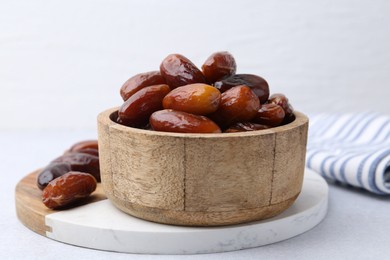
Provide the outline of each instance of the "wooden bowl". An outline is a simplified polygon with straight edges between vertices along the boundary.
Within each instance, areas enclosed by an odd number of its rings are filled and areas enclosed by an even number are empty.
[[[243,223],[273,217],[291,206],[299,194],[302,186],[305,160],[308,124],[308,118],[301,113],[295,112],[296,118],[293,122],[283,126],[260,131],[214,134],[188,134],[151,131],[128,127],[115,123],[112,119],[117,115],[117,107],[103,112],[98,117],[99,151],[102,183],[106,195],[116,207],[133,216],[150,221],[167,224],[197,226],[213,226]]]

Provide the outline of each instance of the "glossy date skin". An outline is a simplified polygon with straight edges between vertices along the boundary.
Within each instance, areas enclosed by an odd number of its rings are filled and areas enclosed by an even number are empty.
[[[258,98],[249,87],[243,85],[239,86],[235,86],[223,93],[222,92],[220,106],[216,112],[209,115],[210,118],[218,124],[221,128],[225,128],[232,124],[239,122],[244,122],[251,121],[256,115],[260,107],[260,103]]]
[[[85,140],[76,143],[70,147],[68,151],[66,153],[82,152],[87,153],[88,153],[95,155],[97,151],[98,154],[98,140]]]
[[[255,123],[249,122],[245,122],[241,123],[241,122],[230,126],[227,130],[223,131],[226,133],[230,133],[241,132],[251,131],[262,130],[270,128],[269,126]]]
[[[271,95],[267,103],[275,104],[281,106],[283,109],[285,113],[285,117],[283,121],[283,124],[286,124],[291,122],[295,120],[294,110],[292,106],[289,102],[288,98],[283,94],[279,93],[274,93],[276,94]]]
[[[37,178],[37,185],[39,189],[43,190],[47,186],[49,182],[71,171],[81,171],[89,173],[95,176],[96,179],[100,181],[99,157],[98,148],[98,140],[85,140],[75,143],[67,150],[66,150],[62,156],[58,157],[49,164],[49,165],[42,169]]]
[[[69,206],[76,202],[81,200],[89,196],[96,189],[97,185],[95,178],[91,174],[80,172],[75,172],[71,171],[57,178],[49,183],[44,189],[42,193],[42,201],[47,208],[54,209],[58,209]]]
[[[186,57],[180,54],[170,54],[161,62],[159,71],[152,71],[138,74],[130,78],[121,88],[121,96],[125,101],[116,114],[111,117],[113,121],[126,126],[149,130],[153,130],[151,123],[151,115],[158,111],[170,109],[195,115],[206,116],[219,126],[224,131],[231,127],[230,131],[250,131],[256,127],[261,128],[265,125],[273,127],[290,123],[295,119],[293,109],[287,98],[282,94],[275,94],[270,97],[269,85],[266,80],[255,74],[236,74],[237,65],[233,56],[228,51],[220,51],[212,54],[208,57],[200,69]],[[88,149],[81,149],[80,152],[96,155],[96,151]],[[241,88],[245,86],[245,90],[238,91],[234,88]],[[160,86],[166,86],[165,90]],[[253,97],[257,97],[257,102]],[[257,107],[256,116],[255,111]]]
[[[169,85],[163,84],[162,85],[158,85],[146,87],[140,90],[133,95],[119,108],[118,113],[118,117],[117,122],[126,126],[142,128],[146,126],[149,120],[150,115],[154,112],[163,109],[162,102],[163,99],[170,91]]]
[[[163,105],[164,109],[171,109],[190,113],[198,115],[206,115],[214,112],[218,109],[220,102],[221,97],[221,93],[215,88],[209,85],[200,83],[196,83],[176,88],[166,95],[163,100]]]
[[[127,80],[123,85],[120,90],[120,94],[123,100],[125,101],[142,88],[154,85],[157,85],[166,84],[165,78],[161,75],[160,71],[151,71],[149,72],[141,73],[134,76]]]
[[[68,163],[53,163],[44,168],[39,174],[37,180],[37,184],[38,188],[42,190],[53,180],[71,171],[72,169],[70,164]]]
[[[165,58],[162,62],[160,66],[160,71],[161,75],[165,78],[167,84],[173,89],[182,86],[195,83],[206,83],[206,80],[202,72],[188,59],[182,55],[178,54],[171,54]]]
[[[245,85],[249,87],[258,97],[262,105],[268,100],[269,96],[269,87],[267,82],[261,77],[256,75],[250,74],[235,74],[235,75],[214,83],[214,86],[223,93],[233,87],[240,85]]]
[[[97,181],[100,182],[100,176],[99,157],[88,154],[82,153],[71,153],[69,154],[65,154],[53,160],[50,164],[62,163],[66,163],[70,165],[72,171],[76,171],[85,172],[90,174],[94,176]]]
[[[282,124],[285,117],[285,113],[282,107],[273,103],[268,103],[270,104],[265,104],[261,106],[261,107],[258,111],[253,121],[257,123],[267,125],[273,127],[274,127],[278,126]]]
[[[211,55],[205,62],[202,66],[202,70],[205,77],[207,81],[211,84],[219,80],[226,78],[235,74],[237,66],[234,57],[228,52],[216,52]]]
[[[169,132],[186,133],[221,133],[221,130],[218,125],[208,118],[203,116],[196,115],[180,111],[177,111],[169,109],[158,111],[152,114],[150,118],[150,124],[153,129],[157,131]]]

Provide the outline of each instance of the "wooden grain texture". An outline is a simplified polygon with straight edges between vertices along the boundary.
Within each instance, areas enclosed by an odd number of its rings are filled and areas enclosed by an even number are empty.
[[[191,134],[159,132],[132,128],[120,125],[114,122],[116,107],[101,113],[98,117],[100,163],[103,187],[108,198],[119,208],[125,212],[140,218],[162,223],[181,225],[208,226],[234,224],[267,218],[278,214],[291,205],[300,192],[303,180],[308,124],[308,118],[296,111],[296,120],[288,125],[259,131],[222,134]]]
[[[221,142],[219,139],[186,139],[186,175],[185,184],[186,186],[185,195],[186,202],[185,211],[205,211],[209,212],[228,211],[263,207],[268,205],[271,188],[273,155],[273,151],[269,149],[274,143],[274,135],[268,135],[263,138],[259,138],[255,136],[250,136],[246,138],[233,137]]]
[[[146,220],[159,223],[176,225],[193,226],[222,226],[255,221],[270,218],[279,214],[292,205],[299,194],[290,198],[280,203],[257,208],[244,209],[229,211],[185,211],[165,210],[163,209],[146,207],[141,205],[122,200],[119,200],[114,197],[110,198],[114,205],[123,211],[133,216]]]
[[[149,207],[165,209],[180,210],[184,210],[184,185],[183,181],[184,177],[183,172],[184,140],[176,138],[163,137],[158,137],[150,135],[141,139],[123,132],[113,127],[110,131],[111,140],[110,138],[111,157],[112,161],[117,162],[111,165],[113,188],[115,192],[115,197]],[[154,160],[157,156],[160,160]],[[126,159],[131,157],[131,160]]]
[[[17,216],[22,223],[27,227],[37,233],[46,236],[46,231],[50,231],[49,227],[45,226],[45,217],[46,215],[58,212],[57,210],[53,210],[49,209],[42,203],[41,198],[42,191],[38,188],[36,184],[36,180],[40,170],[38,170],[29,174],[19,181],[15,189],[15,203]],[[99,183],[96,190],[92,194],[89,198],[76,205],[81,205],[101,200],[106,199],[106,197],[100,183]]]
[[[286,126],[285,131],[278,132],[275,136],[275,153],[272,188],[271,204],[279,203],[288,198],[300,192],[303,181],[303,176],[302,171],[304,173],[308,127],[303,126],[299,127]]]

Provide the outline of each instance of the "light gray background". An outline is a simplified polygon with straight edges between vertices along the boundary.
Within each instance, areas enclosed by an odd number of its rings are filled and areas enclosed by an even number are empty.
[[[259,74],[268,80],[272,92],[284,92],[296,108],[307,113],[328,111],[334,112],[371,110],[389,112],[390,104],[386,98],[390,96],[390,2],[385,0],[327,0],[321,1],[299,0],[254,1],[244,0],[194,0],[190,1],[170,0],[163,1],[155,0],[92,0],[74,1],[45,0],[23,1],[0,1],[0,109],[2,117],[0,129],[63,128],[95,128],[95,116],[104,109],[120,105],[119,89],[123,82],[136,73],[158,69],[161,60],[171,53],[182,53],[199,66],[213,51],[228,50],[235,56],[238,64],[238,72]]]
[[[136,73],[158,69],[161,60],[170,53],[182,53],[199,66],[213,51],[228,50],[236,57],[239,72],[259,74],[268,80],[272,92],[283,92],[289,97],[295,108],[309,114],[320,112],[354,112],[370,110],[390,114],[390,2],[385,0],[330,0],[316,1],[304,0],[236,1],[208,0],[154,0],[66,0],[0,1],[0,170],[2,177],[0,203],[0,254],[2,259],[129,259],[155,259],[161,257],[117,254],[74,247],[44,238],[25,228],[16,218],[14,207],[14,188],[17,182],[28,173],[46,164],[74,142],[88,138],[96,138],[96,117],[99,112],[121,104],[119,89],[123,82]],[[316,228],[300,236],[274,245],[231,253],[178,257],[174,259],[349,259],[379,259],[388,257],[389,225],[390,209],[388,199],[330,184],[330,206],[327,218]],[[171,255],[161,259],[172,259]]]

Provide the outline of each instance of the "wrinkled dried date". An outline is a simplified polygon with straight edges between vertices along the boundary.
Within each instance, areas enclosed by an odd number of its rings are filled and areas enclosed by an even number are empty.
[[[202,66],[202,70],[204,75],[209,83],[211,84],[217,81],[228,77],[235,74],[236,70],[236,63],[234,57],[230,53],[225,51],[226,52],[217,52],[212,54],[205,62]]]
[[[160,123],[150,116],[155,112],[164,109],[170,109],[176,112],[180,111],[195,115],[207,116],[222,129],[226,131],[250,131],[267,126],[274,127],[292,122],[295,118],[292,107],[287,98],[281,94],[275,94],[270,97],[269,85],[266,80],[259,76],[251,74],[236,74],[237,67],[235,59],[229,52],[223,51],[214,53],[207,58],[200,70],[187,58],[179,54],[172,54],[167,56],[160,65],[160,71],[154,71],[137,74],[125,82],[120,91],[121,95],[125,102],[111,119],[116,122],[123,125],[148,130],[153,130],[159,127],[153,128],[151,122]],[[177,115],[169,120],[175,120],[181,124],[186,116],[180,115],[182,119]],[[95,154],[92,150],[81,149],[80,152]],[[169,125],[175,131],[193,131],[189,129],[180,130],[180,126],[175,129]],[[236,90],[229,92],[236,87],[245,88],[245,90]],[[284,118],[280,120],[284,113]]]
[[[195,83],[206,83],[206,80],[202,72],[188,59],[182,55],[178,54],[171,54],[165,58],[162,62],[160,66],[160,70],[161,74],[165,79],[167,84],[173,89],[177,87]]]
[[[206,115],[216,111],[220,103],[221,93],[215,88],[209,85],[199,83],[195,84],[190,84],[185,86],[179,87],[173,90],[164,97],[163,102],[163,107],[166,109],[171,109],[190,113],[200,115]]]
[[[214,83],[214,86],[222,92],[222,93],[235,86],[241,85],[245,85],[249,87],[258,97],[262,105],[264,103],[268,100],[269,94],[269,87],[267,82],[263,78],[256,75],[248,74],[235,74],[235,75]]]
[[[293,109],[289,102],[288,98],[283,94],[279,93],[274,93],[276,94],[271,95],[267,103],[270,103],[278,105],[282,107],[285,113],[285,116],[289,117],[293,116]]]
[[[98,141],[96,140],[85,140],[76,143],[70,147],[68,151],[71,152],[77,152],[81,150],[88,149],[93,149],[98,150]]]
[[[266,125],[274,127],[281,125],[285,117],[285,113],[282,107],[273,103],[268,103],[270,104],[265,104],[261,106],[261,107],[258,111],[253,121],[257,123]]]
[[[120,94],[125,102],[128,99],[134,94],[141,89],[145,87],[155,85],[166,84],[165,78],[161,75],[160,71],[151,71],[149,72],[141,73],[134,76],[127,80],[123,85],[120,90]]]
[[[42,201],[48,208],[53,209],[57,209],[69,206],[74,203],[89,196],[96,189],[97,185],[95,178],[91,174],[80,172],[69,172],[51,181],[44,189],[42,195]]]
[[[230,126],[227,130],[223,131],[226,133],[243,132],[247,131],[251,131],[262,130],[270,128],[269,126],[255,123],[249,122],[241,122]]]
[[[37,185],[42,191],[48,184],[48,183],[57,178],[71,171],[72,169],[70,164],[68,163],[53,163],[44,168],[39,174],[37,180]]]
[[[292,122],[296,119],[295,118],[294,110],[291,104],[289,102],[288,107],[287,114],[286,114],[282,124],[287,124]]]
[[[55,159],[51,162],[51,164],[60,163],[65,163],[70,164],[72,171],[77,171],[89,173],[94,176],[97,181],[100,182],[100,174],[99,161],[99,157],[88,154],[82,153],[68,153],[70,154],[65,154]]]
[[[154,112],[163,108],[162,103],[163,98],[170,92],[169,86],[165,84],[160,85],[156,85],[143,88],[130,97],[118,110],[118,123],[128,126],[133,127],[138,127],[142,128],[148,123],[150,115]]]
[[[98,147],[98,141],[96,140],[84,140],[86,141],[81,141],[71,146],[65,153],[65,154],[72,153],[84,153],[96,156],[99,156]]]
[[[83,149],[76,151],[78,152],[73,152],[67,151],[63,154],[78,153],[82,153],[91,155],[99,157],[97,156],[99,156],[99,151],[97,149],[89,148],[85,148],[87,149]]]
[[[184,112],[167,109],[153,113],[150,118],[150,123],[153,129],[157,131],[171,132],[186,133],[220,133],[221,131],[218,125],[208,118],[204,116],[200,116]]]
[[[239,122],[244,122],[252,120],[255,116],[260,107],[260,103],[257,97],[249,87],[243,85],[241,86],[236,86],[228,90],[221,95],[221,100],[220,105],[218,109],[215,113],[209,115],[210,118],[217,123],[220,127],[224,128],[232,124]]]

